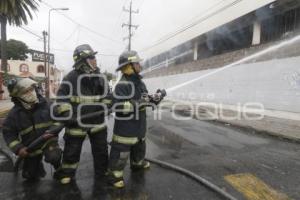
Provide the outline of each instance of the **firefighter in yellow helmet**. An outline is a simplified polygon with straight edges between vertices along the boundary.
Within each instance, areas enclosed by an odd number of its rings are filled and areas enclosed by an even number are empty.
[[[116,85],[114,93],[114,105],[117,110],[115,120],[109,162],[109,183],[116,188],[124,188],[123,171],[130,156],[130,166],[133,171],[147,169],[150,167],[150,162],[145,161],[146,145],[146,133],[147,129],[146,118],[146,109],[145,105],[141,104],[141,99],[148,95],[148,91],[145,84],[142,80],[140,73],[141,71],[140,58],[136,51],[125,51],[119,58],[119,66],[116,71],[122,71],[122,76],[119,83]],[[157,99],[155,103],[159,103],[162,99]]]
[[[46,175],[43,165],[42,158],[44,157],[46,162],[50,163],[56,170],[60,167],[62,150],[59,147],[57,137],[49,140],[46,143],[42,144],[32,152],[27,152],[27,146],[42,135],[46,133],[46,131],[60,125],[52,121],[50,114],[50,105],[38,92],[36,87],[38,83],[28,78],[24,78],[20,79],[13,79],[9,80],[7,86],[12,100],[15,106],[11,109],[6,118],[3,125],[3,136],[9,148],[17,155],[24,158],[23,170],[22,175],[25,179],[34,180],[38,179]]]

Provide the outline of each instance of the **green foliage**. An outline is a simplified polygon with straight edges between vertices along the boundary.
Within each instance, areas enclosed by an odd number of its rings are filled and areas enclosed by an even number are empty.
[[[24,42],[12,39],[11,39],[9,40],[8,40],[6,44],[7,44],[7,57],[8,59],[19,60],[26,60],[27,58],[26,54],[30,52],[29,51],[28,47]],[[0,59],[1,57],[1,49],[0,51]],[[1,41],[0,43],[0,48],[1,46]]]
[[[112,80],[114,77],[114,75],[113,74],[106,71],[105,70],[104,75],[106,75],[108,81]]]
[[[13,25],[20,26],[28,23],[28,15],[31,20],[33,18],[32,13],[32,11],[36,11],[38,7],[38,3],[42,0],[1,0],[0,3],[0,13],[1,17],[6,18],[6,19],[10,25]]]
[[[7,22],[11,25],[21,26],[28,23],[28,16],[31,20],[33,18],[32,13],[32,11],[36,11],[41,0],[0,0],[0,13],[1,35],[1,39],[2,43],[1,52],[2,52],[1,67],[6,73],[7,71],[7,56],[6,37],[7,39],[6,33],[7,35],[6,30]]]

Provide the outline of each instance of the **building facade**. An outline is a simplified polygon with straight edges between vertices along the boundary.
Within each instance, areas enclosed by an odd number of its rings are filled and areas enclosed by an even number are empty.
[[[267,0],[257,1],[235,1],[231,4],[218,9],[209,16],[190,28],[159,43],[146,51],[145,56],[144,69],[143,73],[145,77],[151,77],[167,75],[185,72],[195,71],[217,67],[227,64],[227,60],[236,60],[241,58],[240,54],[246,52],[255,52],[254,49],[260,49],[264,47],[299,34],[300,30],[300,2],[297,0],[283,0],[271,1]],[[286,57],[296,54],[293,52],[286,52]],[[221,64],[215,62],[222,60]],[[194,65],[190,70],[188,67]]]
[[[45,90],[45,79],[46,75],[45,73],[46,69],[43,62],[26,61],[18,60],[8,60],[8,65],[7,70],[7,74],[19,77],[30,77],[37,81],[43,90],[44,92]],[[57,68],[54,65],[50,65],[50,94],[54,95],[56,91],[59,86],[59,84],[61,81],[63,71]],[[0,91],[4,91],[3,92],[0,96],[0,100],[9,99],[9,95],[7,91],[7,88],[3,85],[3,81],[4,71],[0,71]],[[0,68],[2,69],[1,65]]]

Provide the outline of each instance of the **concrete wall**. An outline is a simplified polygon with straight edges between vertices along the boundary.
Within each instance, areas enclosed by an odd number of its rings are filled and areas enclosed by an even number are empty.
[[[143,74],[144,78],[149,78],[153,77],[170,75],[179,74],[209,69],[218,68],[231,63],[258,52],[271,46],[276,45],[283,41],[278,41],[270,43],[261,45],[253,46],[249,48],[239,50],[226,53],[208,58],[195,61],[183,64],[164,67],[159,68],[152,71],[145,70]],[[300,56],[300,50],[299,46],[300,44],[300,40],[290,45],[279,49],[275,52],[271,52],[260,57],[256,59],[251,60],[250,62],[266,61],[267,60],[284,58],[291,57]],[[286,35],[285,38],[290,38],[300,33],[296,32],[292,35]]]
[[[206,74],[211,73],[215,70],[219,70],[218,72],[179,88],[173,91],[169,90],[168,97],[173,99],[195,101],[214,102],[232,105],[236,105],[239,103],[244,104],[248,102],[255,102],[262,103],[266,109],[267,109],[300,113],[300,56],[288,58],[276,59],[239,65],[222,70],[218,69],[211,69],[188,73],[145,79],[147,85],[150,92],[154,92],[158,88],[164,88],[169,89],[173,87],[200,77]]]

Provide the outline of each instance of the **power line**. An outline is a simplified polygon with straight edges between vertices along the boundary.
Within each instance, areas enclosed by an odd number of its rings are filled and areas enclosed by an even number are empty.
[[[94,35],[88,35],[86,36],[89,40],[94,41],[92,42],[96,44],[94,45],[98,44],[100,47],[105,46],[103,42],[101,42],[94,37],[92,36]],[[101,49],[105,52],[114,52],[114,50],[110,48],[107,48],[103,49],[103,48]],[[112,53],[107,53],[110,54],[114,54]],[[91,33],[86,33],[89,34]]]
[[[62,43],[63,43],[71,39],[72,37],[76,32],[77,30],[78,32],[79,26],[76,26],[76,27],[72,32]]]
[[[222,11],[223,11],[243,1],[244,0],[237,0],[231,3],[232,4],[227,5],[212,13],[211,14],[204,17],[191,24],[187,26],[172,35],[174,36],[183,32],[191,28],[208,19]]]
[[[116,22],[113,27],[113,33],[115,33],[115,31],[118,26],[117,26],[121,18],[123,11],[124,8],[128,1],[129,0],[125,0],[120,12],[116,21]]]
[[[27,28],[21,27],[20,28],[33,35],[39,38],[39,39],[43,39],[44,38],[38,35],[39,34],[34,33],[34,31]],[[52,48],[52,50],[57,51],[72,53],[74,52],[71,50],[62,49],[56,48]],[[119,55],[113,54],[108,54],[98,53],[97,55],[101,56],[114,57],[118,56]],[[54,42],[55,42],[59,44],[60,44],[60,42],[54,39],[53,38]],[[38,47],[36,46],[31,46],[36,48]]]
[[[77,33],[76,43],[76,47],[78,45],[81,31],[80,25]]]
[[[29,33],[40,39],[43,39],[43,37],[38,35],[39,34],[34,33],[37,32],[29,29],[30,28],[26,28],[22,26],[20,28]],[[55,42],[60,45],[63,46],[61,43],[62,42],[57,41],[56,39],[52,38],[54,42]]]
[[[29,30],[29,29],[22,26],[20,28],[33,35],[40,39],[43,39],[43,37],[35,33],[31,30]]]
[[[159,45],[159,44],[163,43],[189,29],[203,22],[219,13],[224,11],[231,7],[232,7],[239,3],[243,1],[244,0],[237,0],[221,8],[198,20],[191,24],[186,26],[179,30],[171,34],[167,37],[165,39],[161,39],[156,43],[140,51],[143,52],[144,52],[154,47]]]
[[[201,16],[202,16],[210,11],[221,4],[229,0],[221,0],[211,6],[205,10],[201,12],[201,14],[194,17],[190,20],[189,21],[189,22],[184,23],[186,24],[191,24],[195,22],[195,20],[196,20]],[[159,40],[159,41],[163,40],[167,38],[171,35],[172,35],[185,28],[186,26],[187,25],[183,25],[173,32],[170,33],[164,36],[160,39]]]
[[[101,56],[112,57],[116,57],[120,55],[113,54],[109,54],[97,53],[96,56]],[[59,51],[69,53],[73,53],[73,51],[71,50],[67,50],[63,49],[51,48],[55,51]]]
[[[73,53],[73,51],[71,50],[66,49],[52,48],[52,50],[62,52],[69,53]],[[96,55],[96,56],[100,56],[113,57],[117,57],[120,55],[112,54],[107,54],[99,53],[99,51]],[[33,46],[31,47],[38,48],[37,46]]]
[[[100,56],[111,57],[119,57],[119,55],[113,54],[103,54],[99,53],[95,56],[99,56],[98,57]]]
[[[38,34],[34,33],[38,31],[34,31],[31,29],[23,27],[19,27],[22,29],[31,34],[40,39],[43,39],[43,37],[38,35]],[[115,57],[119,55],[113,54],[108,54],[98,53],[98,55],[103,56],[111,57]],[[70,36],[74,34],[78,28],[78,32],[77,43],[78,43],[80,31],[80,26],[78,26],[73,32]],[[71,50],[65,50],[63,49],[51,48],[56,51],[67,52],[74,52]],[[61,42],[52,37],[52,39],[53,41],[61,46],[65,46],[61,44],[66,41],[66,40],[63,42]],[[97,43],[98,41],[94,39],[96,38],[90,38],[96,41]],[[67,40],[70,38],[68,36]]]
[[[84,25],[83,25],[76,21],[72,18],[65,14],[58,11],[56,12],[58,13],[75,24],[89,31],[89,32],[93,33],[98,36],[100,36],[100,37],[108,40],[118,44],[122,44],[122,42],[115,40],[107,36],[92,29]],[[42,3],[46,5],[46,6],[50,8],[54,8],[54,7],[47,3],[43,1]]]

